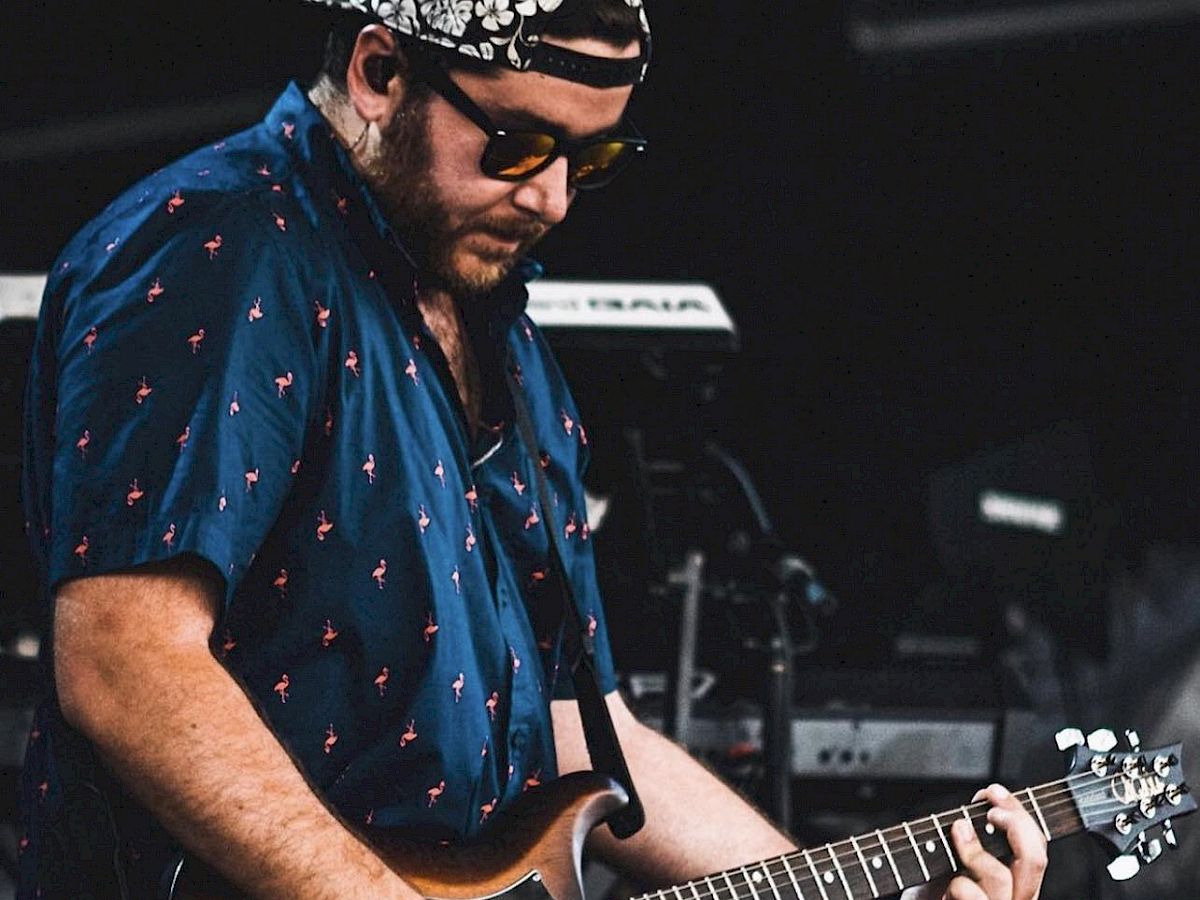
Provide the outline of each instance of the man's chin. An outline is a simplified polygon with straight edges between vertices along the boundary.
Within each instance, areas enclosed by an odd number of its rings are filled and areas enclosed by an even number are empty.
[[[493,250],[474,247],[457,247],[442,267],[441,275],[453,293],[465,296],[478,296],[494,290],[512,271],[523,254],[524,247],[516,247],[514,252],[497,252]]]

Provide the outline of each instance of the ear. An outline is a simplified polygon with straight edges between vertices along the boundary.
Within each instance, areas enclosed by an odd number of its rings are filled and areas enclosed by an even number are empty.
[[[363,121],[384,125],[390,121],[403,100],[405,88],[404,79],[395,63],[397,48],[395,38],[384,25],[373,24],[364,28],[357,37],[346,74],[347,92],[351,103]]]

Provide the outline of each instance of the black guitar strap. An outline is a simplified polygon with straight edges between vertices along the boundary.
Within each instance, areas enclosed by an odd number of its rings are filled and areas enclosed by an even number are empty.
[[[509,365],[508,384],[513,398],[517,426],[535,472],[542,521],[549,535],[550,563],[563,605],[562,651],[572,675],[589,753],[594,770],[613,778],[625,788],[629,798],[628,804],[608,817],[607,824],[616,838],[625,839],[637,833],[644,826],[645,816],[619,743],[596,671],[594,639],[580,617],[564,560],[551,492],[539,456],[539,448],[523,389],[514,376]]]

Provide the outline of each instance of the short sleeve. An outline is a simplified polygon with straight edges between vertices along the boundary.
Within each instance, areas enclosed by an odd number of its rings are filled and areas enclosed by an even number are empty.
[[[77,280],[61,303],[51,475],[48,586],[66,578],[105,573],[192,552],[209,560],[225,575],[228,598],[274,524],[292,484],[319,396],[321,330],[314,321],[311,293],[293,262],[304,250],[278,223],[279,212],[244,196],[149,235],[134,233],[89,279]]]

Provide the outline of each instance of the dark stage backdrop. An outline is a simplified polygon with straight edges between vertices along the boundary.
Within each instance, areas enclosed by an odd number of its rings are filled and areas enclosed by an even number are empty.
[[[933,52],[862,56],[847,41],[842,3],[649,2],[657,28],[653,77],[635,99],[632,115],[654,142],[645,166],[600,195],[581,197],[569,224],[548,239],[541,254],[554,275],[701,279],[724,295],[743,331],[743,349],[725,368],[718,399],[699,422],[744,457],[785,539],[816,563],[859,621],[894,619],[942,594],[928,588],[941,577],[927,516],[930,477],[943,467],[1066,420],[1088,434],[1096,487],[1120,516],[1104,552],[1134,560],[1151,541],[1189,541],[1198,529],[1193,428],[1195,303],[1200,247],[1196,226],[1200,26],[1195,20]],[[191,147],[256,118],[288,78],[312,75],[323,24],[290,0],[213,0],[152,5],[76,1],[53,4],[5,3],[0,16],[0,270],[44,270],[67,237],[123,186]],[[603,366],[573,372],[584,409],[601,422],[621,422]]]

